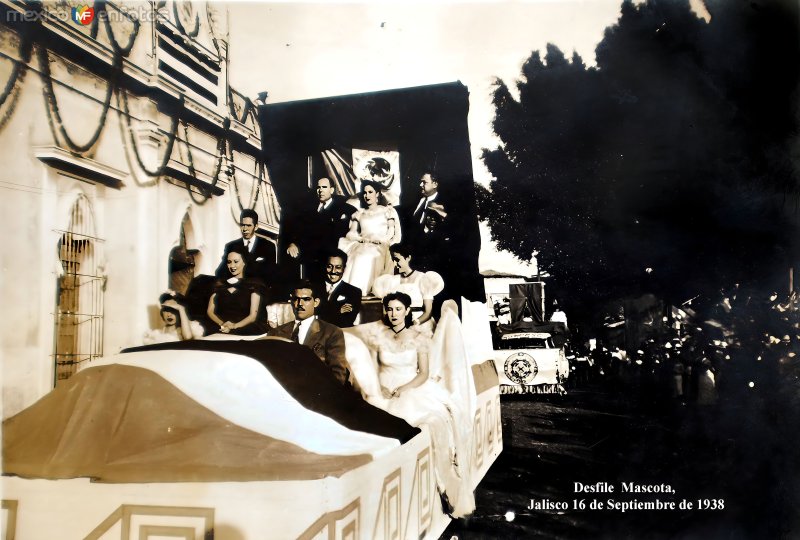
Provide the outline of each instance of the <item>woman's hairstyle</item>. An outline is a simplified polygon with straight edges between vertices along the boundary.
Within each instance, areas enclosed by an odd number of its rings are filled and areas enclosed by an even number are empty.
[[[164,316],[164,312],[169,312],[173,314],[176,318],[176,322],[175,326],[179,328],[181,327],[181,318],[180,314],[178,310],[172,307],[162,305],[160,311],[160,315],[163,321],[165,321]]]
[[[233,245],[226,249],[223,256],[224,274],[221,278],[222,282],[229,277],[231,277],[230,271],[228,270],[227,261],[228,256],[232,253],[236,253],[240,255],[244,266],[242,274],[243,277],[247,275],[247,256],[249,253],[247,249],[242,245]]]
[[[247,264],[247,256],[249,253],[247,249],[242,245],[234,245],[225,250],[224,256],[226,266],[227,264],[227,259],[228,255],[232,253],[236,253],[240,255],[246,266]]]
[[[361,184],[361,190],[359,194],[360,203],[362,208],[366,208],[366,204],[364,200],[364,191],[367,186],[371,186],[375,190],[377,194],[377,201],[378,205],[384,206],[388,206],[388,202],[383,192],[387,189],[379,182],[372,180],[363,180]]]
[[[391,292],[384,296],[382,302],[384,310],[383,323],[387,326],[391,326],[385,311],[390,301],[396,300],[402,303],[406,308],[410,308],[412,303],[410,296],[408,294],[400,292]],[[405,318],[405,327],[411,327],[413,319],[411,310],[409,310]]]
[[[389,253],[396,253],[406,258],[413,256],[412,248],[408,243],[404,242],[399,242],[401,243],[392,244],[389,249]]]
[[[159,298],[159,304],[161,305],[160,314],[163,322],[164,319],[163,314],[167,312],[173,313],[176,317],[176,325],[180,328],[181,322],[180,312],[175,308],[163,305],[166,301],[172,300],[185,307],[186,303],[186,298],[181,294],[174,291],[168,291],[161,294]]]

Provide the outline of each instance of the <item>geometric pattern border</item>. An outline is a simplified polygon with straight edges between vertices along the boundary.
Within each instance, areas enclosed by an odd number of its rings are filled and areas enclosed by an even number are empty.
[[[408,514],[406,518],[404,539],[410,537],[410,531],[409,527],[412,514],[411,510],[414,503],[414,497],[416,493],[417,537],[422,538],[426,535],[431,525],[433,513],[433,505],[435,489],[433,478],[430,447],[426,447],[418,454],[411,488],[409,494]]]
[[[322,516],[300,535],[298,536],[298,540],[309,540],[319,538],[326,538],[332,540],[337,537],[337,523],[341,524],[341,537],[356,539],[360,538],[359,526],[360,516],[360,498],[357,498],[340,510],[328,512]],[[342,523],[344,519],[348,519],[346,523]]]
[[[493,450],[494,438],[494,432],[495,426],[493,420],[493,414],[494,410],[492,401],[487,401],[485,408],[486,428],[486,432],[487,452],[491,452]]]
[[[16,500],[3,499],[0,506],[6,515],[6,524],[3,538],[6,540],[14,540],[16,533],[16,526],[18,505],[18,501]]]
[[[133,522],[148,517],[196,518],[203,521],[201,534],[204,540],[214,540],[214,509],[199,507],[179,507],[148,505],[132,505],[122,504],[92,531],[86,536],[84,540],[98,540],[119,522],[121,526],[120,540],[131,540],[136,537],[131,535]],[[151,536],[168,536],[195,539],[197,527],[192,527],[169,525],[140,524],[138,530],[138,536],[141,540],[145,540]]]
[[[483,463],[484,441],[483,426],[481,410],[479,406],[475,412],[474,423],[473,441],[474,447],[474,469],[479,470]]]
[[[373,538],[382,538],[386,540],[399,540],[401,535],[401,521],[402,509],[401,486],[401,468],[397,469],[385,477],[378,506],[378,514],[375,521],[375,527],[373,531]],[[383,534],[378,537],[378,530],[380,526],[383,522]]]

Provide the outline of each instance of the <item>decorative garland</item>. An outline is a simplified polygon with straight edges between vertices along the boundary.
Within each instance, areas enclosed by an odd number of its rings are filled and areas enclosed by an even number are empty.
[[[59,107],[50,66],[50,56],[47,47],[36,44],[27,32],[20,34],[19,59],[8,58],[15,64],[0,97],[0,107],[9,102],[7,109],[0,119],[0,131],[13,115],[21,84],[24,80],[35,47],[50,129],[57,144],[62,140],[73,154],[83,155],[91,151],[97,144],[104,129],[111,106],[111,99],[116,90],[118,114],[124,119],[119,123],[123,144],[126,138],[123,132],[127,131],[132,152],[139,168],[147,175],[155,179],[151,184],[136,183],[140,185],[154,185],[162,176],[170,159],[176,141],[179,124],[183,124],[189,172],[193,179],[198,180],[188,135],[188,124],[180,119],[186,97],[181,93],[178,109],[172,118],[165,150],[160,162],[154,171],[149,169],[142,159],[132,124],[127,91],[118,85],[125,58],[131,53],[142,26],[138,19],[128,17],[134,26],[127,43],[123,46],[118,42],[109,19],[105,2],[98,0],[93,4],[98,15],[92,23],[89,34],[96,40],[99,29],[98,19],[102,20],[113,50],[111,71],[102,105],[102,112],[97,127],[86,144],[77,144],[67,132]],[[218,138],[216,152],[217,157],[212,176],[211,186],[216,186],[226,158],[228,162],[227,173],[233,185],[240,211],[245,208],[241,200],[233,156],[233,149],[228,140],[231,118],[225,118],[223,125],[223,134]],[[262,160],[256,160],[257,178],[251,190],[249,209],[255,207],[261,194],[261,185],[264,181],[265,166]],[[257,120],[252,102],[246,97],[240,122],[244,123],[249,115],[253,115],[257,129]],[[197,199],[190,185],[186,183],[192,202],[203,205],[211,196],[206,188],[200,187],[203,199]],[[194,33],[188,33],[182,24],[175,8],[176,20],[179,29],[192,38],[199,33],[200,20],[196,13]],[[236,120],[236,115],[232,107],[233,97],[229,87],[230,113]],[[212,35],[215,48],[221,53],[216,36]],[[163,6],[164,2],[159,2],[157,9]]]
[[[175,19],[176,26],[180,32],[191,38],[195,38],[199,35],[200,25],[199,16],[194,12],[194,28],[190,31],[185,28],[182,22],[179,10],[178,0],[173,0],[173,12]],[[192,12],[194,9],[191,2],[187,2],[187,0],[183,0],[182,4],[191,6]]]
[[[217,145],[217,159],[212,176],[211,186],[215,186],[219,179],[219,175],[222,169],[222,163],[225,155],[226,139],[225,135],[218,138]],[[183,122],[184,132],[184,143],[187,153],[188,166],[190,175],[194,179],[199,181],[194,164],[189,135],[188,123]],[[204,199],[200,200],[196,199],[190,185],[186,183],[187,190],[192,201],[196,204],[203,205],[211,196],[206,188],[200,188]],[[227,134],[229,126],[229,119],[226,118],[223,125],[224,133]]]
[[[254,208],[258,200],[260,192],[260,187],[263,177],[263,170],[259,169],[259,176],[251,188],[250,203],[245,207],[241,201],[240,192],[236,175],[236,168],[234,160],[233,148],[230,144],[228,147],[228,174],[230,181],[233,185],[237,203],[240,211],[246,208]],[[257,160],[257,167],[262,163]]]
[[[183,108],[185,99],[183,94],[180,95],[179,107],[174,116],[170,127],[167,145],[161,161],[156,170],[150,170],[144,163],[141,157],[135,135],[131,125],[131,117],[127,95],[127,92],[121,87],[117,93],[120,105],[120,113],[124,120],[130,137],[131,144],[138,166],[149,176],[154,177],[158,177],[162,175],[171,156],[174,144],[177,137],[177,133],[180,120],[180,112]]]
[[[0,108],[2,108],[10,96],[11,99],[8,106],[0,119],[0,131],[2,131],[7,123],[13,115],[19,96],[19,89],[23,83],[28,70],[28,64],[30,61],[33,48],[33,41],[30,37],[27,32],[19,34],[19,45],[18,58],[12,58],[8,57],[14,64],[8,80],[0,97]]]
[[[105,29],[111,43],[115,56],[128,57],[132,50],[141,27],[141,24],[138,19],[122,12],[133,24],[133,29],[129,38],[128,44],[123,47],[120,46],[114,34],[113,29],[108,16],[108,8],[105,2],[99,0],[95,2],[95,6],[100,5],[101,7],[93,23],[99,18],[103,21]]]
[[[112,68],[103,102],[103,109],[97,127],[87,143],[83,144],[78,144],[69,136],[63,123],[54,91],[52,77],[49,64],[50,60],[47,48],[37,44],[36,50],[40,69],[40,75],[43,85],[43,89],[49,121],[54,138],[58,141],[58,137],[53,128],[57,129],[68,149],[73,153],[82,155],[88,152],[96,145],[105,126],[107,115],[110,108],[111,100],[122,65],[122,58],[115,54],[113,59]]]

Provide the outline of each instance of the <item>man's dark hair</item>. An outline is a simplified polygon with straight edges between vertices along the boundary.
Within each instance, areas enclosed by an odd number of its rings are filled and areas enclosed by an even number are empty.
[[[329,259],[335,257],[341,258],[343,262],[343,266],[347,264],[348,257],[346,253],[342,250],[337,248],[329,251],[325,257],[326,264]]]
[[[303,289],[308,289],[312,291],[313,298],[319,299],[323,297],[321,292],[321,288],[319,284],[310,280],[306,279],[302,279],[295,282],[291,289],[292,295],[296,290]]]
[[[251,218],[256,226],[258,225],[258,216],[257,212],[253,209],[246,208],[242,210],[240,214],[240,224],[243,219],[248,217]]]
[[[319,178],[315,181],[314,187],[318,186],[319,182],[324,179],[329,181],[331,188],[333,188],[334,192],[335,195],[337,191],[336,186],[332,180],[328,177],[327,176],[323,176]]]

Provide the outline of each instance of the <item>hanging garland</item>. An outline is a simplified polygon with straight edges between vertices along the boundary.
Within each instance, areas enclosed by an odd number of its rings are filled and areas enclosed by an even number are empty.
[[[100,5],[101,7],[97,17],[92,21],[95,25],[97,18],[102,19],[105,29],[111,43],[115,56],[128,57],[132,50],[141,27],[141,24],[137,18],[124,14],[133,25],[133,29],[129,38],[129,42],[123,47],[119,45],[113,30],[108,14],[108,8],[106,3],[99,0],[95,2],[95,6]]]
[[[163,174],[171,157],[186,96],[180,95],[177,111],[172,118],[164,154],[155,170],[149,169],[143,161],[133,128],[127,92],[118,85],[125,59],[131,52],[142,25],[137,19],[129,17],[134,27],[124,47],[118,42],[109,19],[105,1],[97,0],[94,4],[97,14],[90,29],[91,38],[96,39],[99,29],[98,18],[102,21],[113,50],[111,70],[102,106],[99,124],[86,144],[78,144],[70,136],[65,127],[54,88],[54,82],[50,68],[50,56],[47,48],[39,44],[25,32],[20,36],[19,60],[3,55],[14,63],[11,73],[0,96],[0,107],[9,102],[6,111],[0,119],[1,131],[13,114],[19,94],[20,85],[23,81],[35,47],[49,125],[56,144],[60,144],[59,135],[71,153],[82,155],[93,149],[98,142],[105,126],[111,104],[111,99],[116,89],[118,114],[124,119],[120,124],[120,133],[124,144],[127,135],[133,155],[139,168],[155,180],[150,185],[155,184]],[[226,154],[229,158],[229,174],[233,180],[238,206],[242,209],[232,151],[227,142],[231,118],[225,118],[223,125],[223,134],[218,138],[216,151],[217,157],[212,176],[211,187],[218,183]],[[198,180],[188,136],[188,124],[183,121],[189,172],[194,179]],[[251,207],[255,206],[260,194],[260,185],[263,180],[263,164],[259,162],[258,178],[250,193]],[[186,184],[193,202],[202,206],[211,196],[206,189],[201,187],[203,199],[198,201],[190,185]],[[253,113],[252,104],[244,110],[243,118]],[[200,21],[196,15],[194,35],[199,31]],[[214,46],[218,45],[214,38]]]
[[[229,163],[228,168],[228,173],[230,180],[233,185],[237,203],[239,207],[240,211],[245,208],[254,208],[259,196],[261,179],[260,177],[254,182],[251,188],[251,194],[249,198],[250,202],[247,206],[244,206],[241,200],[240,192],[238,182],[236,175],[236,168],[233,155],[233,148],[229,144],[228,153],[228,159]]]
[[[195,38],[199,35],[200,25],[199,15],[194,12],[194,8],[191,1],[182,0],[180,8],[178,1],[174,0],[173,3],[173,12],[175,19],[176,26],[181,33],[191,38]],[[187,9],[189,18],[194,14],[194,27],[190,30],[184,26],[179,10],[183,9],[184,7]]]
[[[136,140],[136,135],[133,131],[127,93],[124,89],[120,88],[118,92],[119,99],[120,113],[125,122],[129,137],[131,142],[131,146],[138,165],[148,176],[157,177],[162,175],[171,156],[173,147],[176,139],[180,118],[180,113],[184,105],[184,95],[181,94],[177,111],[171,121],[167,143],[164,154],[160,163],[155,170],[150,170],[143,161]]]
[[[217,161],[213,170],[211,186],[213,187],[217,184],[222,167],[222,163],[225,155],[226,140],[226,136],[229,126],[229,119],[226,118],[223,124],[224,134],[218,138],[217,145]],[[186,148],[189,172],[192,178],[199,181],[194,164],[189,135],[188,124],[183,121],[184,133],[184,144]],[[186,187],[190,197],[193,202],[199,205],[203,205],[211,196],[206,189],[201,188],[203,199],[201,200],[196,199],[190,185],[186,182]]]
[[[13,64],[12,71],[0,97],[0,109],[11,98],[8,106],[0,119],[0,132],[2,130],[13,115],[19,95],[19,91],[27,73],[33,47],[33,41],[26,31],[19,35],[18,58],[12,58],[5,55]]]
[[[63,123],[54,90],[52,77],[49,64],[50,60],[47,48],[37,44],[36,50],[40,69],[40,75],[43,85],[43,90],[48,118],[54,138],[58,141],[56,130],[72,153],[82,155],[90,151],[98,141],[105,125],[117,79],[122,67],[122,58],[118,55],[114,55],[111,73],[103,101],[102,112],[97,127],[87,143],[83,144],[78,144],[69,136]]]

